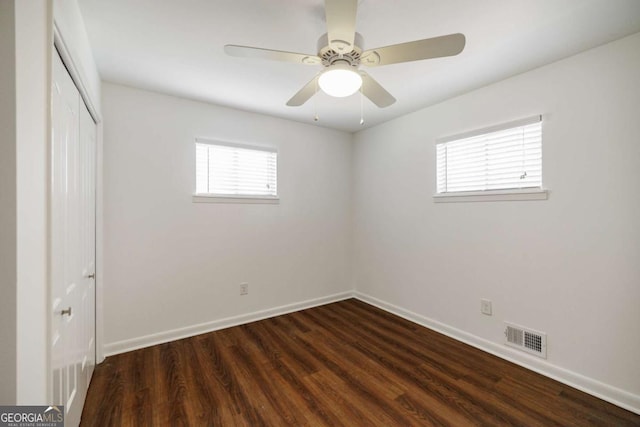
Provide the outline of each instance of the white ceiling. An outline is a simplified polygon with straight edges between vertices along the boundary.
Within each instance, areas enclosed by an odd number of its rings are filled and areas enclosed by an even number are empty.
[[[474,89],[640,31],[640,0],[359,0],[357,31],[363,35],[365,49],[459,32],[464,33],[468,42],[459,56],[370,68],[366,70],[398,100],[394,105],[381,110],[358,94],[346,98],[335,98],[319,93],[302,107],[287,107],[284,103],[319,71],[321,67],[226,56],[222,48],[226,43],[314,54],[318,37],[325,32],[323,0],[79,0],[97,65],[103,80],[313,124],[316,111],[319,117],[318,125],[349,131],[358,131],[362,103],[366,128]]]

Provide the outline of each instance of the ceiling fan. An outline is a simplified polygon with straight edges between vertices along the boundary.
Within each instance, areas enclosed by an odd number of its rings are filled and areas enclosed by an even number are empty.
[[[235,45],[225,45],[225,52],[231,56],[256,58],[310,65],[321,65],[325,68],[319,73],[287,102],[287,106],[301,106],[317,92],[319,87],[327,94],[337,97],[349,96],[359,90],[376,105],[383,108],[391,105],[397,100],[368,74],[357,68],[361,65],[372,67],[419,60],[458,55],[465,47],[465,36],[459,33],[402,43],[363,51],[363,38],[355,29],[358,0],[325,0],[325,9],[327,33],[321,36],[317,44],[318,51],[317,55],[290,52]]]

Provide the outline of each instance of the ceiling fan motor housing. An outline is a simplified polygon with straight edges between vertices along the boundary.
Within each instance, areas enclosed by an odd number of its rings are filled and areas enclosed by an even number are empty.
[[[357,67],[360,63],[361,53],[362,55],[363,37],[356,31],[354,40],[353,49],[347,53],[340,53],[335,50],[329,45],[328,36],[325,32],[319,39],[317,44],[318,52],[318,56],[322,59],[322,64],[326,67],[330,66],[338,62],[346,63],[353,67]]]

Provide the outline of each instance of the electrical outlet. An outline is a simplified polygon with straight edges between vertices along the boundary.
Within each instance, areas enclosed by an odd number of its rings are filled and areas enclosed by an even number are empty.
[[[487,315],[491,316],[492,314],[492,302],[489,300],[485,299],[481,299],[481,313]]]
[[[248,283],[244,282],[240,284],[240,295],[247,295],[249,291],[248,286],[249,286]]]

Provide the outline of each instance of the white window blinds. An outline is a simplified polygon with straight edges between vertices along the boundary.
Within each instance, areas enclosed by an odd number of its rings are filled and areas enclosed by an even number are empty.
[[[437,142],[437,190],[439,194],[457,192],[501,190],[509,189],[542,188],[542,149],[541,145],[542,127],[541,116],[532,118],[470,133],[442,139]]]
[[[201,139],[196,139],[196,194],[223,196],[266,197],[277,197],[277,152],[273,149],[262,147],[254,147],[237,144],[213,142]]]

